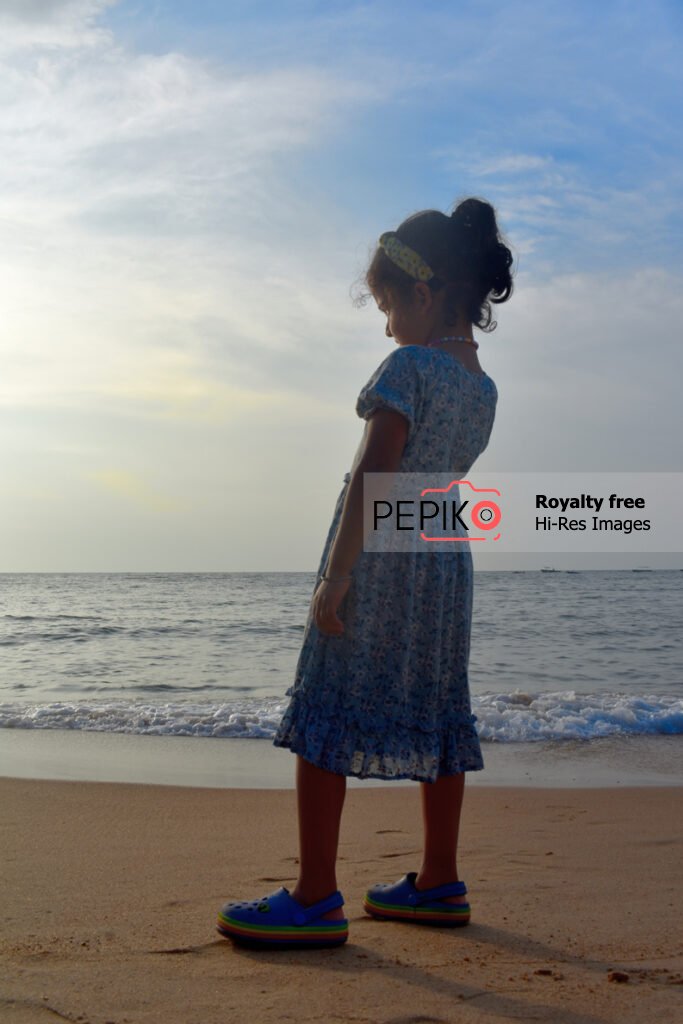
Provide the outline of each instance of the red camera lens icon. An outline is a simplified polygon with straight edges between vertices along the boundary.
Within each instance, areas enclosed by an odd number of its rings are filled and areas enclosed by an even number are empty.
[[[498,529],[502,516],[500,505],[496,499],[501,497],[500,491],[494,488],[477,488],[469,480],[453,480],[445,488],[428,488],[421,491],[422,496],[433,494],[447,495],[456,486],[467,487],[473,494],[475,499],[465,498],[455,512],[455,518],[466,531],[465,536],[430,536],[423,531],[420,535],[424,541],[451,541],[455,542],[472,541],[498,541],[502,535]],[[470,523],[465,522],[468,515]]]
[[[473,506],[470,514],[473,525],[478,529],[487,532],[494,530],[500,522],[501,518],[501,511],[499,505],[491,499],[482,499]]]

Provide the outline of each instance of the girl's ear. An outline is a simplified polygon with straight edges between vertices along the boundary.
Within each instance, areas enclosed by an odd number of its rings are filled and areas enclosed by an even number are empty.
[[[433,300],[433,292],[426,283],[417,281],[414,287],[415,291],[415,298],[419,308],[424,311],[430,310]]]

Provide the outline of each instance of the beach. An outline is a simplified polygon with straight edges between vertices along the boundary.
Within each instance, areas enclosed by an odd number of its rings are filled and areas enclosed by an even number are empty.
[[[471,658],[473,701],[486,769],[469,775],[462,822],[460,868],[472,906],[472,924],[451,930],[371,919],[361,909],[365,889],[420,869],[422,830],[419,785],[413,781],[348,778],[337,878],[349,923],[349,941],[340,949],[246,950],[215,932],[216,911],[228,900],[254,899],[296,884],[298,845],[294,756],[272,744],[295,670],[313,578],[311,574],[29,574],[0,578],[6,604],[0,627],[3,662],[0,678],[0,858],[4,912],[0,942],[0,1022],[99,1024],[269,1024],[276,1021],[369,1024],[428,1024],[519,1020],[574,1024],[683,1020],[680,933],[683,731],[680,653],[681,583],[675,573],[480,573]]]
[[[344,896],[350,936],[344,947],[324,950],[251,950],[235,945],[214,931],[216,912],[224,901],[260,897],[283,885],[293,889],[297,875],[296,793],[291,789],[231,788],[0,778],[3,894],[0,1018],[19,1023],[63,1020],[103,1024],[311,1021],[410,1024],[433,1022],[520,1020],[586,1024],[597,1022],[678,1022],[683,1014],[680,933],[683,803],[681,787],[561,788],[471,786],[466,793],[460,844],[460,871],[469,888],[473,923],[453,931],[371,919],[361,909],[366,887],[420,868],[421,826],[418,784],[348,788],[339,848],[338,884]]]

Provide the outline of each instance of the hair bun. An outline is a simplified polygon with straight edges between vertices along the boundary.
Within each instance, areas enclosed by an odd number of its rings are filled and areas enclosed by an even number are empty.
[[[510,270],[513,260],[512,253],[500,237],[494,208],[487,202],[474,198],[468,198],[459,203],[450,216],[454,234],[454,241],[470,264],[482,287],[494,302],[504,302],[512,293],[512,280]]]
[[[453,211],[451,215],[451,222],[458,235],[461,244],[468,245],[472,250],[484,251],[496,244],[498,235],[495,212],[492,206],[488,203],[475,198],[469,198],[462,201]]]

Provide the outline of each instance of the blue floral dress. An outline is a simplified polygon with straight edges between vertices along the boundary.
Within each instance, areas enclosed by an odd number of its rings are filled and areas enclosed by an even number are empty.
[[[339,636],[322,635],[312,620],[310,606],[293,685],[285,692],[290,699],[272,743],[290,749],[308,761],[331,772],[363,778],[408,779],[433,782],[439,776],[484,768],[470,703],[468,672],[473,590],[473,562],[468,541],[451,550],[404,552],[361,551],[353,570],[353,581],[337,612],[346,630]],[[487,445],[492,430],[498,396],[495,382],[487,375],[466,370],[456,356],[434,347],[403,345],[390,352],[357,397],[356,413],[367,421],[376,408],[394,409],[408,418],[409,432],[399,472],[443,472],[465,475]],[[346,474],[321,557],[316,589],[338,529],[351,472]],[[365,432],[351,470],[359,461],[365,442]]]

